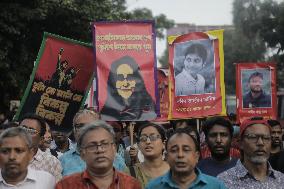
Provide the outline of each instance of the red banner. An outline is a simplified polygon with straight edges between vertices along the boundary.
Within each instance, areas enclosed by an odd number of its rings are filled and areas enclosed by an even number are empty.
[[[222,110],[222,99],[221,90],[220,73],[220,53],[219,49],[220,45],[219,38],[205,33],[196,32],[183,35],[178,37],[169,45],[169,51],[171,92],[171,118],[175,119],[180,118],[197,118],[221,114]]]
[[[237,107],[237,118],[240,123],[246,118],[258,116],[259,117],[263,117],[267,119],[277,119],[277,106],[276,83],[276,67],[274,63],[238,63],[236,66],[236,85]]]
[[[44,33],[44,37],[32,75],[16,116],[19,120],[27,113],[35,113],[44,118],[48,122],[51,127],[57,127],[57,129],[68,130],[72,130],[72,125],[73,117],[78,110],[83,105],[86,94],[93,77],[94,67],[94,59],[93,50],[91,45],[52,34]]]
[[[93,32],[93,42],[96,49],[96,64],[97,74],[98,104],[102,119],[108,121],[114,121],[118,120],[123,121],[137,121],[152,120],[156,118],[157,81],[155,77],[156,68],[155,49],[155,36],[153,22],[148,22],[95,22]]]
[[[159,92],[160,110],[160,116],[154,121],[161,122],[168,121],[169,105],[169,97],[168,80],[168,70],[163,69],[159,69],[158,72],[158,84]]]

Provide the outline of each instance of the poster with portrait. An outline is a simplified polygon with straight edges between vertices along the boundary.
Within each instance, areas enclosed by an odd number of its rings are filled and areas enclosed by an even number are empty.
[[[157,70],[155,50],[155,42],[154,21],[125,21],[123,22],[95,22],[93,26],[93,43],[95,48],[96,60],[97,83],[98,95],[98,103],[101,119],[108,121],[138,121],[153,120],[156,118],[159,107],[159,100],[158,96],[156,72]]]
[[[274,63],[238,63],[236,66],[236,76],[237,110],[237,118],[239,122],[247,118],[256,116],[263,117],[269,119],[277,119],[277,111],[276,80],[276,67]]]
[[[56,35],[45,32],[42,42],[31,77],[21,102],[20,107],[15,117],[20,120],[26,113],[34,113],[44,118],[49,124],[51,128],[55,127],[59,130],[72,130],[72,125],[73,117],[84,103],[85,98],[93,79],[94,67],[94,57],[92,45],[81,42]]]
[[[224,115],[226,114],[224,94],[225,94],[224,80],[224,67],[223,44],[223,30],[214,30],[216,31],[202,32],[196,32],[178,36],[173,36],[169,37],[169,49],[170,71],[170,75],[169,79],[170,83],[170,112],[169,119],[190,118],[199,118],[214,115]]]

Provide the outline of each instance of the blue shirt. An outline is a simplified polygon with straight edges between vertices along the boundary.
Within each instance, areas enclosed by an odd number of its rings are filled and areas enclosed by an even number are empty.
[[[86,163],[81,158],[79,152],[76,151],[76,148],[73,148],[63,154],[59,159],[61,163],[62,167],[62,176],[70,175],[71,174],[84,171],[86,168]],[[127,167],[123,158],[118,154],[116,154],[115,157],[113,164],[113,165],[117,170],[129,173],[129,171]]]
[[[235,166],[238,160],[239,159],[232,158],[227,162],[225,163],[221,162],[221,163],[215,160],[211,157],[203,159],[198,162],[197,167],[204,173],[208,175],[216,177],[219,174]]]
[[[189,186],[188,185],[188,189],[226,189],[225,185],[220,181],[214,177],[204,174],[198,169],[196,169],[196,172],[197,176],[194,182]],[[155,179],[151,180],[148,184],[145,189],[179,189],[179,187],[172,179],[171,172],[169,171],[164,175]]]

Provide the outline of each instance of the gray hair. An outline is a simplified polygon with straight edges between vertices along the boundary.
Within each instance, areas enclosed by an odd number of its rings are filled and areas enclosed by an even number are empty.
[[[111,126],[107,123],[106,122],[101,120],[97,120],[89,124],[87,124],[79,131],[79,135],[77,145],[77,149],[80,153],[82,146],[82,142],[86,134],[91,131],[96,130],[101,128],[106,130],[111,136],[113,141],[115,141],[115,133],[112,126]]]
[[[14,128],[10,128],[6,129],[2,134],[1,132],[0,139],[0,145],[2,145],[4,139],[10,137],[16,137],[18,136],[25,140],[26,144],[27,144],[28,148],[32,148],[33,144],[32,146],[32,139],[30,135],[24,128],[18,127],[12,127]]]
[[[76,121],[78,118],[79,117],[82,115],[89,115],[94,118],[94,121],[99,119],[99,117],[100,117],[98,113],[92,110],[84,109],[83,110],[79,110],[75,115],[73,119],[73,126],[75,125]]]

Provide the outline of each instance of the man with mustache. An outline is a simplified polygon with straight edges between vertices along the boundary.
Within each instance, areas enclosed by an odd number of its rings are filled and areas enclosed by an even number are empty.
[[[219,179],[223,180],[226,186],[231,189],[237,189],[241,188],[252,189],[269,189],[273,188],[282,189],[284,188],[284,175],[281,173],[273,169],[268,162],[269,157],[271,149],[271,127],[264,118],[258,117],[255,117],[245,120],[241,123],[240,132],[240,147],[242,156],[242,160],[237,162],[236,166],[218,175]]]
[[[86,168],[84,172],[78,173],[73,174],[69,176],[65,177],[60,181],[56,184],[56,189],[104,189],[141,189],[140,183],[134,178],[128,175],[116,170],[113,166],[113,162],[115,157],[116,152],[115,135],[112,127],[108,124],[103,121],[96,121],[82,128],[79,134],[77,145],[77,148],[80,153],[81,158],[86,162]]]
[[[264,107],[271,107],[271,96],[266,94],[263,90],[263,74],[259,72],[254,72],[254,73],[250,75],[248,82],[248,86],[250,90],[243,98],[243,108],[247,108]]]
[[[166,157],[168,164],[169,162],[170,170],[166,174],[150,181],[146,187],[146,189],[196,189],[221,189],[225,188],[224,184],[218,180],[214,177],[204,174],[196,167],[199,157],[199,146],[196,140],[193,136],[188,133],[186,129],[177,129],[169,138],[166,144],[166,151],[167,149]]]
[[[284,172],[283,165],[282,160],[283,162],[283,154],[282,135],[282,128],[280,122],[276,120],[268,120],[268,124],[271,126],[271,130],[272,142],[270,155],[269,159],[269,163],[270,163],[273,169],[280,171],[283,173]],[[282,164],[282,166],[280,165]]]
[[[206,120],[203,126],[203,129],[205,136],[207,144],[211,153],[211,157],[206,158],[201,160],[200,161],[197,166],[204,173],[215,177],[219,174],[235,166],[238,159],[230,157],[230,151],[233,134],[233,128],[231,122],[221,117],[214,117]]]
[[[21,189],[53,189],[55,185],[55,177],[48,173],[44,171],[34,170],[28,167],[30,161],[33,157],[33,148],[31,136],[29,134],[25,129],[18,127],[9,128],[3,132],[0,136],[0,160],[1,164],[0,187],[2,189],[10,189],[14,188]]]

